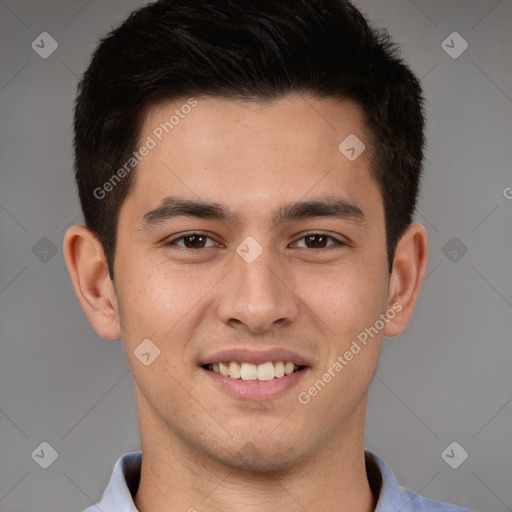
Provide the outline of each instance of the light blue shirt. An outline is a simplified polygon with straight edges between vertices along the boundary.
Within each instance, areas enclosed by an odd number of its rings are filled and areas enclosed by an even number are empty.
[[[379,497],[375,512],[470,512],[469,510],[451,504],[435,501],[425,498],[414,492],[399,485],[391,469],[383,459],[365,449],[365,456],[369,483]],[[99,503],[88,508],[83,512],[138,512],[133,500],[139,484],[142,456],[140,451],[123,455],[116,463],[109,483]]]

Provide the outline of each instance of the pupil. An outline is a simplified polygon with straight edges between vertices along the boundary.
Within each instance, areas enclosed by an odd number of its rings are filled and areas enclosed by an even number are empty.
[[[201,248],[205,245],[204,244],[205,237],[201,235],[193,235],[189,236],[184,239],[185,243],[186,246],[190,248]],[[196,247],[198,243],[200,247]]]
[[[311,245],[315,248],[320,248],[324,247],[324,243],[326,239],[327,238],[323,235],[311,235],[307,237],[307,241],[311,243]],[[317,242],[315,244],[315,240],[316,238]]]

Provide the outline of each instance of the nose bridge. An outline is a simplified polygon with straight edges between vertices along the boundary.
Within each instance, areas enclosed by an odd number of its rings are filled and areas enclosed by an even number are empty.
[[[276,270],[272,270],[272,267],[276,268],[275,258],[272,258],[268,250],[254,261],[250,263],[243,261],[239,263],[241,294],[246,300],[248,305],[262,309],[266,307],[270,308],[272,304],[276,300],[280,290],[278,290],[282,285],[276,275]]]
[[[233,263],[233,269],[228,278],[229,283],[219,308],[219,314],[223,323],[238,324],[245,324],[250,330],[259,331],[271,328],[276,322],[283,323],[294,320],[298,312],[294,295],[286,284],[284,276],[282,276],[283,268],[276,254],[270,249],[256,246],[253,241],[249,240],[245,246],[243,241],[237,249],[237,253]]]

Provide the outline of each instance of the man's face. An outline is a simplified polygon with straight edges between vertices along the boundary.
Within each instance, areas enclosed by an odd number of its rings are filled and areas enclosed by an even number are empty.
[[[360,334],[388,311],[388,281],[383,200],[369,170],[368,149],[352,162],[337,146],[351,134],[366,141],[361,109],[350,101],[294,96],[266,103],[197,97],[197,103],[160,142],[154,129],[168,120],[187,100],[175,101],[156,108],[148,115],[141,133],[139,147],[151,137],[156,144],[138,166],[135,184],[120,211],[114,275],[119,315],[127,357],[134,377],[142,432],[177,442],[226,464],[265,469],[289,467],[350,432],[363,429],[367,391],[378,360],[384,329],[353,350],[350,360],[344,357]],[[307,367],[288,376],[259,381],[236,380],[207,368],[214,363],[263,363],[293,361]],[[203,208],[204,219],[193,215],[144,215],[160,206],[166,197],[222,206],[229,217]],[[331,203],[337,200],[352,205],[326,216],[310,208],[297,208],[296,203],[310,202]],[[161,353],[148,367],[133,353],[146,338],[145,353],[153,354],[153,343]],[[332,368],[340,355],[345,364]],[[236,354],[220,354],[227,350],[243,350]],[[317,382],[317,392],[307,392]],[[248,376],[254,367],[244,366]],[[331,367],[330,378],[323,376]]]

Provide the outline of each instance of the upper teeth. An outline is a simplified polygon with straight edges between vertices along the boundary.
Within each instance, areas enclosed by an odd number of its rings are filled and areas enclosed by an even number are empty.
[[[258,365],[245,362],[241,363],[234,361],[224,362],[214,363],[208,366],[211,370],[224,376],[236,379],[249,380],[270,380],[288,375],[294,372],[299,366],[291,362],[285,362],[281,361],[273,362],[266,362]]]

